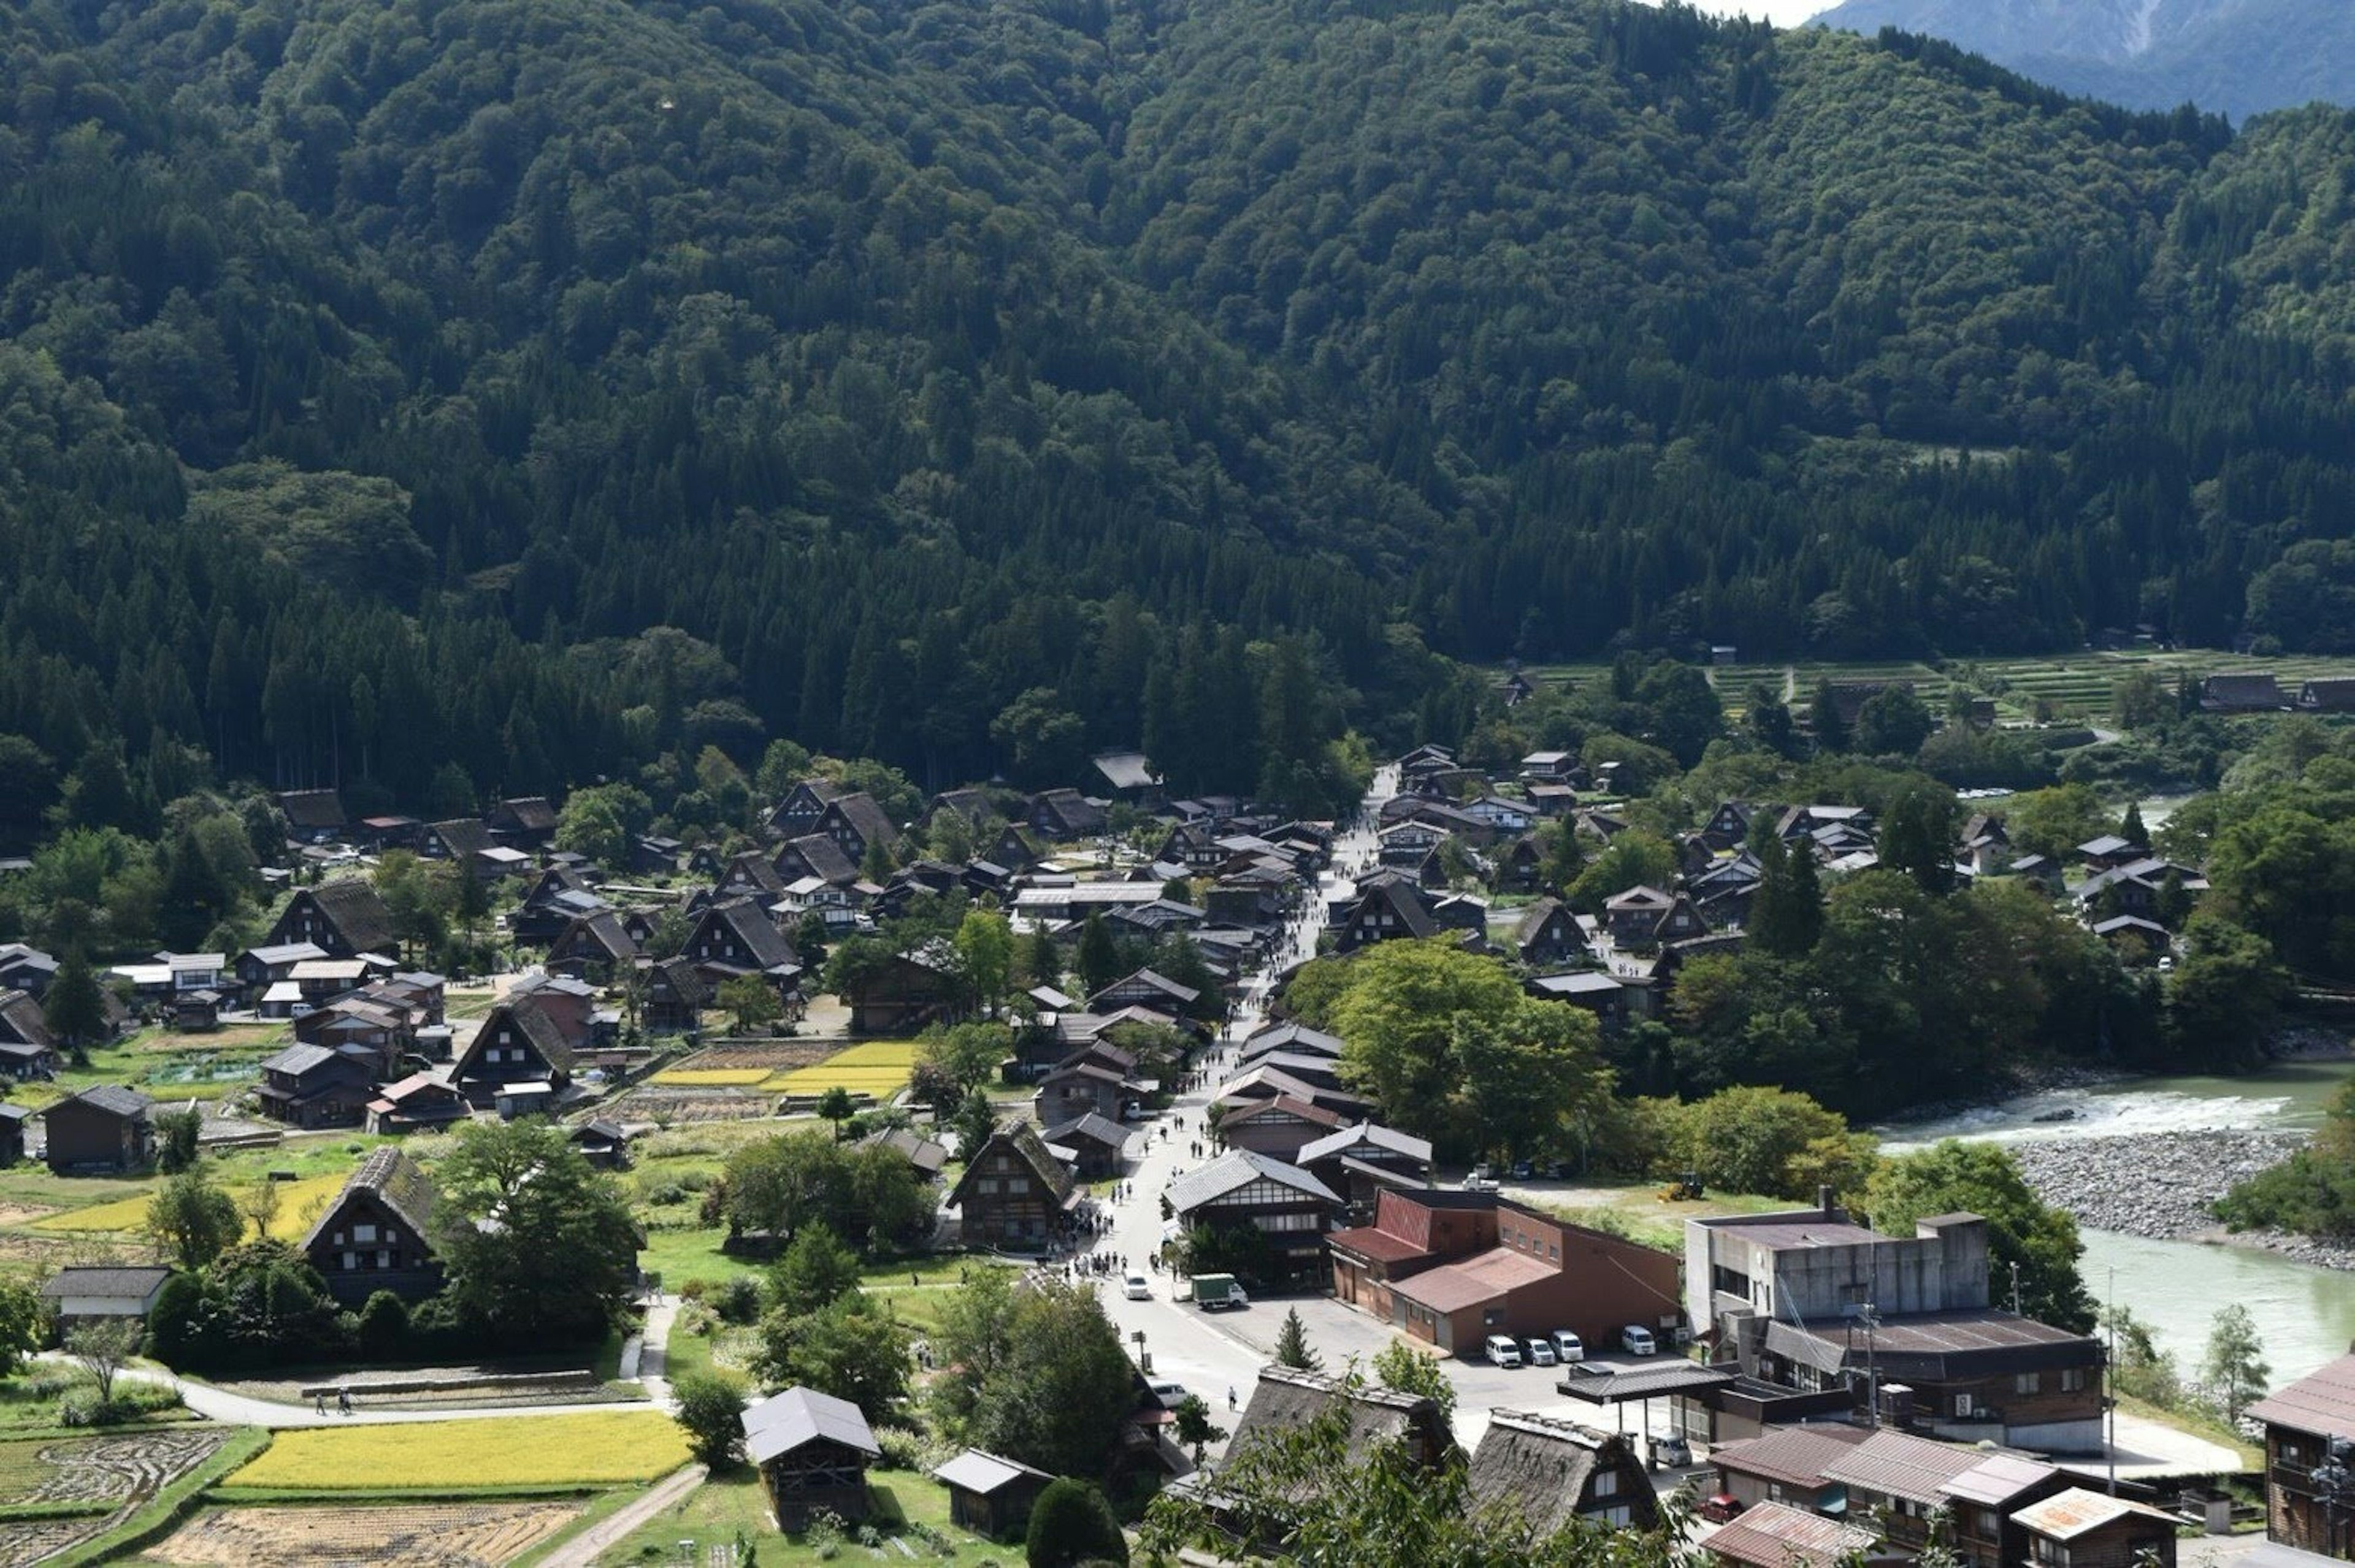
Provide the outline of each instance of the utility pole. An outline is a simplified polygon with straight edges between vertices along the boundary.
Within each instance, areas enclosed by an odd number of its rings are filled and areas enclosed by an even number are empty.
[[[2115,1386],[2116,1351],[2116,1313],[2115,1282],[2115,1264],[2108,1269],[2107,1301],[2107,1345],[2105,1352],[2104,1411],[2107,1427],[2106,1453],[2108,1494],[2114,1499],[2117,1494],[2115,1417],[2117,1403]]]
[[[2019,1264],[2015,1260],[2009,1264],[2010,1276],[2011,1298],[2011,1309],[2016,1317],[2021,1314],[2019,1281]]]

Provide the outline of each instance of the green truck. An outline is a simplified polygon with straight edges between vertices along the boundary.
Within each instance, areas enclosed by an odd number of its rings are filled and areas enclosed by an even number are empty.
[[[1209,1274],[1193,1276],[1191,1283],[1192,1296],[1199,1308],[1208,1311],[1248,1307],[1248,1297],[1243,1288],[1231,1274]]]

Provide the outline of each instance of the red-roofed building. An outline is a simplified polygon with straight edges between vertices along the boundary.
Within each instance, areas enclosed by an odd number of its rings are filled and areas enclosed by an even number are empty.
[[[1444,1350],[1475,1354],[1489,1334],[1541,1335],[1567,1328],[1597,1346],[1614,1340],[1626,1324],[1665,1328],[1678,1322],[1677,1259],[1614,1236],[1561,1221],[1485,1192],[1385,1189],[1377,1198],[1373,1223],[1334,1232],[1327,1238],[1336,1297]]]

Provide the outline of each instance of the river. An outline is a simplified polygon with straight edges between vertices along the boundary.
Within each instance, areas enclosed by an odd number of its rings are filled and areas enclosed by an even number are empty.
[[[2254,1249],[2181,1241],[2158,1241],[2086,1229],[2082,1265],[2087,1286],[2104,1300],[2114,1290],[2189,1374],[2196,1374],[2212,1317],[2219,1307],[2235,1301],[2248,1307],[2259,1331],[2275,1385],[2307,1373],[2355,1347],[2355,1273],[2317,1267]],[[2304,1129],[2318,1125],[2328,1098],[2355,1069],[2346,1061],[2279,1063],[2259,1073],[2239,1077],[2158,1077],[2048,1092],[1941,1119],[1879,1129],[1891,1153],[1947,1137],[2005,1142],[2221,1130]],[[2074,1120],[2051,1124],[2037,1117],[2074,1111]]]

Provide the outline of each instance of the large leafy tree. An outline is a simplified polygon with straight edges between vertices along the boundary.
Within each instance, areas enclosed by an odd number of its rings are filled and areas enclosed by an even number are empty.
[[[1133,1370],[1115,1330],[1092,1289],[1052,1279],[1015,1282],[1009,1270],[978,1269],[947,1307],[934,1341],[937,1360],[947,1370],[933,1382],[932,1405],[943,1423],[964,1441],[1061,1475],[1103,1474],[1133,1402]]]
[[[625,1198],[613,1179],[592,1168],[560,1128],[535,1118],[505,1123],[471,1123],[459,1129],[454,1148],[434,1169],[442,1200],[435,1213],[433,1240],[447,1271],[449,1298],[468,1319],[505,1344],[574,1342],[603,1333],[634,1291],[640,1235]]]
[[[2065,1211],[2043,1202],[2029,1187],[2014,1157],[1998,1145],[1946,1140],[1925,1150],[1884,1160],[1870,1179],[1862,1204],[1874,1226],[1885,1233],[1910,1235],[1917,1219],[1966,1211],[1988,1221],[1990,1290],[1995,1300],[2009,1300],[2012,1265],[2018,1265],[2020,1307],[2028,1316],[2066,1329],[2087,1332],[2095,1325],[2095,1307],[2077,1267],[2083,1251],[2074,1220]]]

